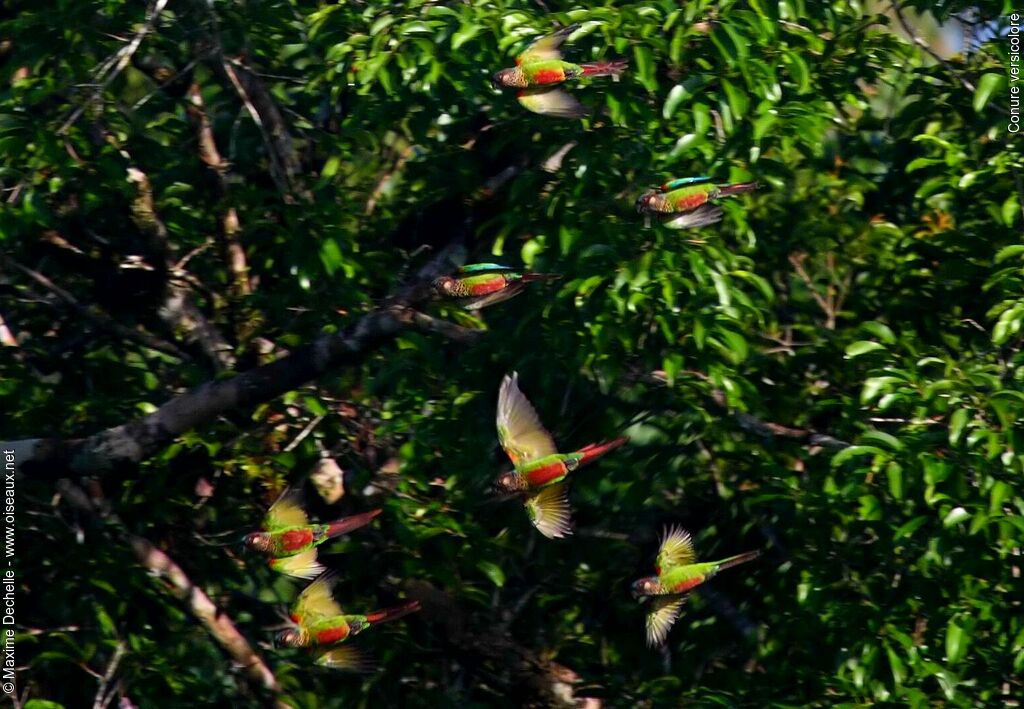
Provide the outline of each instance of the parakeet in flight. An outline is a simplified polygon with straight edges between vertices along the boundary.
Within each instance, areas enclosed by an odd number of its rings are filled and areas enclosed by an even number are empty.
[[[517,57],[515,67],[503,69],[494,74],[492,81],[497,88],[518,88],[517,99],[526,109],[539,114],[567,118],[578,118],[587,114],[588,110],[569,93],[557,85],[586,76],[618,76],[628,67],[628,61],[620,59],[604,62],[576,64],[563,61],[559,48],[572,33],[579,29],[580,25],[574,24],[563,28],[536,41]]]
[[[716,223],[722,219],[723,209],[711,203],[713,200],[740,194],[758,189],[759,185],[755,182],[727,185],[716,185],[711,183],[711,178],[702,176],[675,179],[657,188],[649,189],[639,196],[635,204],[636,210],[641,214],[658,216],[663,224],[674,229],[697,228]]]
[[[342,518],[327,524],[311,524],[303,507],[301,493],[296,490],[286,490],[267,512],[259,532],[251,533],[244,538],[244,544],[249,548],[271,556],[269,566],[276,571],[299,578],[312,579],[325,570],[317,560],[317,546],[328,540],[366,525],[382,511],[378,508],[368,512]]]
[[[351,637],[376,624],[397,619],[421,609],[418,601],[411,601],[395,607],[376,611],[363,615],[345,614],[333,597],[333,587],[336,577],[332,571],[320,576],[301,592],[290,610],[290,621],[294,626],[277,634],[277,645],[285,647],[305,647],[319,650],[315,664],[327,667],[357,671],[365,671],[370,668],[367,656],[356,648],[342,644]]]
[[[497,411],[497,426],[500,444],[514,464],[514,470],[503,474],[496,481],[495,488],[499,493],[524,495],[526,508],[532,522],[541,533],[550,538],[559,538],[571,534],[571,518],[565,481],[569,473],[629,441],[623,436],[607,442],[592,444],[572,453],[559,454],[551,435],[544,429],[535,410],[518,387],[518,375],[514,371],[511,376],[506,375],[501,383]]]
[[[632,585],[632,593],[636,599],[649,601],[646,619],[646,638],[648,646],[655,646],[663,643],[670,629],[677,619],[688,592],[716,575],[723,570],[756,559],[762,552],[754,551],[730,557],[716,562],[697,563],[690,534],[678,527],[666,528],[660,544],[655,567],[656,575],[637,580]]]
[[[443,276],[432,281],[434,290],[439,296],[456,299],[462,307],[468,310],[477,310],[509,299],[521,293],[529,282],[561,279],[561,275],[519,272],[509,267],[493,263],[465,264],[454,276]]]

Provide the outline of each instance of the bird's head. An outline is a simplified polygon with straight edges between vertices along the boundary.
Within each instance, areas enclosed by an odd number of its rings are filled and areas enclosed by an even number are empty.
[[[515,86],[516,84],[514,80],[516,72],[516,68],[506,68],[494,73],[491,78],[492,87],[499,89]]]
[[[450,276],[442,276],[433,280],[432,285],[436,293],[444,295],[450,295],[456,280]]]
[[[635,208],[637,212],[642,213],[647,210],[651,201],[657,193],[655,190],[647,190],[638,197],[635,203]]]
[[[494,491],[499,494],[513,494],[519,492],[523,489],[523,482],[520,476],[515,473],[510,471],[501,474],[495,481],[493,485]]]
[[[655,577],[648,577],[635,581],[631,586],[631,590],[633,597],[637,600],[641,600],[647,596],[655,595],[658,593],[660,584]]]
[[[277,635],[276,640],[277,647],[287,647],[292,648],[305,646],[309,644],[309,639],[308,634],[304,629],[297,627],[284,630]]]
[[[257,532],[246,535],[243,539],[243,544],[248,548],[255,551],[268,552],[271,550],[271,540],[269,535],[260,532]]]

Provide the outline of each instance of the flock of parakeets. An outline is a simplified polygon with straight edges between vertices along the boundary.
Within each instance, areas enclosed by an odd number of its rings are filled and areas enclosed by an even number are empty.
[[[377,509],[324,524],[310,524],[298,492],[287,490],[267,512],[261,530],[245,537],[245,545],[270,557],[269,566],[275,571],[313,582],[298,595],[289,612],[289,627],[277,636],[279,646],[314,649],[319,666],[362,671],[370,667],[365,655],[344,642],[373,625],[399,618],[420,609],[416,601],[362,615],[346,614],[332,596],[336,576],[317,561],[318,545],[369,524],[382,510]],[[625,437],[586,446],[571,453],[561,453],[520,388],[515,371],[500,384],[497,411],[497,437],[514,468],[498,477],[493,486],[497,494],[521,500],[534,527],[547,538],[560,538],[572,534],[567,482],[568,475],[628,442]],[[577,64],[563,61],[559,48],[579,26],[572,24],[536,41],[516,59],[516,66],[496,72],[492,80],[497,87],[516,88],[519,104],[535,113],[564,118],[580,118],[588,110],[559,85],[581,77],[618,76],[628,68],[625,60]],[[687,593],[723,570],[759,557],[757,550],[714,562],[698,563],[690,535],[677,526],[665,529],[654,566],[655,574],[632,583],[632,595],[647,603],[646,638],[650,646],[662,644],[679,614]],[[697,228],[720,222],[723,212],[713,201],[758,189],[756,183],[715,185],[708,176],[674,179],[639,196],[634,205],[648,223],[653,217],[666,227],[677,229]],[[525,273],[494,262],[465,265],[457,273],[437,278],[432,285],[435,294],[471,311],[499,303],[522,293],[529,283],[560,279],[558,274]]]

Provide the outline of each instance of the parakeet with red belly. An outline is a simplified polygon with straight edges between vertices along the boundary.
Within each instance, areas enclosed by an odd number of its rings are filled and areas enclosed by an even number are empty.
[[[759,185],[755,182],[726,185],[718,185],[711,183],[711,178],[702,176],[676,179],[659,187],[645,191],[636,201],[636,210],[641,214],[658,216],[665,225],[673,229],[696,228],[719,222],[722,218],[723,210],[710,202],[717,199],[737,195],[758,189]]]
[[[359,650],[350,646],[340,646],[348,639],[374,625],[400,618],[420,609],[419,601],[411,601],[392,608],[379,610],[363,615],[345,614],[333,597],[333,587],[336,577],[332,571],[320,576],[299,594],[290,611],[290,620],[294,627],[283,631],[277,635],[277,645],[285,647],[303,647],[320,649],[315,664],[332,668],[362,671],[370,669],[367,656]]]
[[[456,299],[461,306],[468,310],[477,310],[509,299],[521,293],[529,282],[557,280],[562,276],[555,274],[529,273],[517,271],[509,267],[493,263],[467,264],[460,268],[456,275],[439,277],[433,281],[434,292],[439,296]]]
[[[244,544],[249,548],[271,556],[270,567],[276,571],[295,577],[309,579],[314,578],[325,569],[317,560],[317,546],[328,540],[366,525],[380,513],[382,509],[375,509],[368,512],[342,518],[327,524],[310,524],[306,513],[302,506],[302,495],[296,490],[286,490],[267,512],[260,530],[244,537]]]
[[[572,453],[558,453],[551,435],[544,429],[535,410],[518,387],[518,375],[514,371],[511,376],[505,376],[500,388],[497,412],[497,426],[500,444],[514,464],[514,470],[500,475],[493,487],[502,494],[521,494],[525,496],[525,505],[532,523],[541,533],[550,538],[559,538],[571,534],[571,518],[565,480],[570,473],[628,442],[628,438],[622,437],[606,442],[592,444]]]
[[[749,552],[713,562],[697,563],[690,534],[678,527],[666,528],[660,544],[655,567],[656,575],[640,579],[632,584],[632,594],[640,600],[648,599],[649,605],[646,620],[646,639],[649,646],[661,645],[677,619],[688,592],[716,575],[723,570],[755,559],[760,555],[760,551]]]
[[[557,85],[586,76],[618,76],[628,67],[628,61],[620,59],[604,62],[576,64],[563,61],[559,48],[572,33],[581,27],[574,23],[536,41],[516,58],[516,67],[501,70],[494,74],[492,81],[497,88],[518,88],[517,99],[526,109],[539,114],[567,118],[580,118],[589,111],[570,94]]]

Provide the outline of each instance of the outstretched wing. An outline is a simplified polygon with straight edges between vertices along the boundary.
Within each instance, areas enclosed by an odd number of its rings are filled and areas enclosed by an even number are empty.
[[[571,514],[567,494],[567,487],[563,484],[556,484],[545,488],[526,499],[525,506],[533,524],[542,534],[549,538],[561,538],[571,535]]]
[[[294,577],[306,579],[313,579],[323,572],[325,567],[317,561],[317,550],[312,547],[304,551],[291,556],[272,559],[269,565],[276,571]]]
[[[292,608],[292,619],[301,624],[308,624],[318,619],[342,615],[343,611],[332,595],[333,586],[336,578],[334,572],[328,572],[321,575],[300,593]]]
[[[660,575],[673,568],[694,563],[696,559],[691,537],[688,532],[679,527],[666,528],[660,544],[655,567],[656,573]]]
[[[287,489],[269,509],[264,520],[263,527],[264,531],[273,532],[287,527],[300,526],[308,525],[308,518],[302,506],[302,495],[300,491],[295,489]]]
[[[697,228],[716,223],[722,219],[723,213],[723,209],[717,206],[706,204],[690,212],[668,218],[663,221],[664,225],[669,228],[676,229]]]
[[[374,669],[373,664],[368,654],[350,645],[340,645],[320,653],[315,661],[317,665],[337,669],[355,672],[369,672]]]
[[[542,425],[534,408],[518,388],[518,374],[514,371],[512,376],[505,375],[500,388],[497,411],[497,427],[500,444],[514,464],[518,466],[536,459],[557,453],[554,441]]]
[[[538,114],[570,119],[580,118],[588,114],[589,110],[570,93],[561,88],[536,87],[522,90],[517,94],[517,99],[523,107],[530,111]]]
[[[556,60],[561,58],[560,46],[564,43],[569,36],[579,28],[580,24],[574,24],[558,30],[536,41],[517,57],[516,65],[548,60]]]
[[[646,618],[646,638],[648,646],[657,646],[663,643],[669,631],[679,617],[681,608],[687,597],[669,596],[655,598],[650,604]]]

